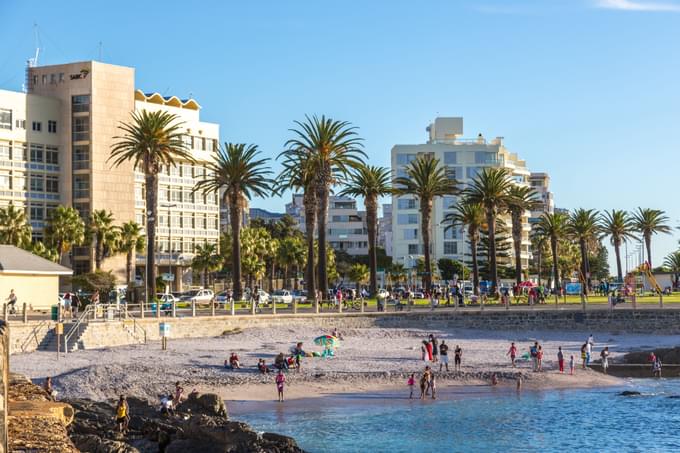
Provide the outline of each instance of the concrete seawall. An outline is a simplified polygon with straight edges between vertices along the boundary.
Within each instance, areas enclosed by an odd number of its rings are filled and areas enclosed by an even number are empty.
[[[218,336],[235,329],[260,328],[275,326],[317,325],[320,329],[381,327],[386,328],[448,328],[515,331],[520,330],[561,330],[625,332],[671,334],[680,333],[680,310],[646,310],[642,311],[624,310],[615,311],[595,310],[585,312],[570,310],[512,310],[467,311],[407,312],[390,313],[300,314],[189,317],[175,318],[169,317],[140,319],[124,321],[90,322],[80,338],[81,347],[89,349],[139,343],[145,335],[147,340],[160,340],[159,322],[170,323],[170,338],[193,338]],[[51,334],[54,323],[30,323],[12,325],[11,353],[34,351],[45,336]]]

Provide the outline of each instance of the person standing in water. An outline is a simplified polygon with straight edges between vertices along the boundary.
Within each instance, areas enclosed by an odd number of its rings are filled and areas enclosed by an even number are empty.
[[[559,371],[560,373],[564,373],[564,356],[561,345],[558,348],[557,358],[558,358]]]
[[[569,365],[570,369],[570,373],[568,374],[572,375],[574,374],[575,366],[575,358],[573,354],[570,357]]]
[[[514,342],[512,342],[508,351],[506,355],[509,355],[511,360],[512,367],[515,368],[516,366],[516,359],[517,349]]]
[[[609,365],[608,361],[609,353],[608,347],[606,347],[600,352],[602,370],[604,374],[607,374],[608,367]]]
[[[283,403],[284,399],[284,390],[285,376],[283,372],[283,370],[279,370],[278,374],[276,376],[275,381],[277,389],[278,395],[278,401]]]
[[[411,374],[407,382],[407,386],[408,385],[410,390],[410,394],[409,399],[412,399],[414,390],[415,382],[415,378],[414,374]]]

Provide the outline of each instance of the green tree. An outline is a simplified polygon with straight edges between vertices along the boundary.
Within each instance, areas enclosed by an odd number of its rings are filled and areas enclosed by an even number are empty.
[[[511,217],[513,246],[514,250],[515,272],[515,278],[517,285],[523,281],[523,276],[521,256],[521,248],[523,227],[524,225],[523,220],[525,213],[538,205],[536,198],[537,193],[533,188],[526,186],[512,185],[508,190],[508,194],[507,209]]]
[[[305,249],[305,245],[300,237],[294,235],[282,238],[281,237],[279,245],[277,260],[284,269],[284,280],[286,280],[290,277],[289,270],[293,270],[294,279],[293,288],[297,290],[297,274],[299,269],[304,266],[306,258]]]
[[[559,212],[553,213],[543,213],[535,227],[537,233],[549,239],[552,255],[553,278],[554,288],[559,291],[561,287],[559,268],[559,242],[565,238],[567,234],[567,226],[569,218],[567,214]]]
[[[192,263],[192,268],[197,272],[202,275],[202,281],[204,286],[210,286],[210,273],[219,270],[223,261],[218,253],[217,245],[215,244],[207,242],[203,244],[196,244],[194,256]]]
[[[407,272],[403,264],[399,263],[394,263],[389,266],[386,270],[388,277],[392,283],[400,283],[406,280],[407,276]]]
[[[603,234],[610,237],[610,242],[614,249],[616,258],[617,272],[617,277],[619,282],[623,282],[623,276],[620,252],[621,245],[629,240],[634,238],[634,226],[633,219],[624,211],[614,209],[610,211],[605,211],[600,220],[601,230]]]
[[[85,237],[85,225],[77,210],[72,207],[57,206],[53,212],[45,229],[45,234],[48,244],[55,248],[59,255],[59,262],[62,261],[64,253],[68,252],[72,246],[77,246],[83,244]]]
[[[593,246],[589,247],[589,268],[591,277],[601,281],[609,278],[609,273],[608,252],[606,247],[602,244],[600,240],[596,240]]]
[[[40,241],[37,241],[30,246],[27,250],[36,255],[54,262],[57,262],[59,258],[59,255],[55,249],[46,247],[44,243]]]
[[[425,267],[424,272],[424,285],[427,292],[431,290],[433,268],[431,264],[431,220],[434,198],[457,193],[457,184],[452,171],[440,163],[440,160],[428,154],[418,156],[405,167],[406,176],[396,178],[393,183],[393,192],[398,195],[413,195],[419,200],[421,221],[421,232],[423,243],[423,249]]]
[[[355,282],[358,289],[369,280],[370,272],[368,267],[360,263],[356,263],[350,267],[349,272],[349,277],[351,281]]]
[[[158,175],[163,166],[176,166],[180,160],[194,162],[191,152],[186,146],[183,139],[184,131],[183,124],[177,115],[160,110],[152,112],[144,110],[132,112],[130,121],[119,126],[123,135],[114,137],[115,142],[108,160],[112,160],[115,167],[127,162],[133,162],[135,168],[141,170],[145,176],[146,198],[146,223],[147,245],[146,258],[147,284],[150,291],[149,295],[151,300],[156,299],[156,275],[157,271],[155,262],[156,224],[158,217]]]
[[[90,243],[94,248],[95,266],[95,270],[101,270],[101,265],[106,251],[114,249],[118,239],[117,235],[118,229],[113,225],[114,220],[113,213],[102,208],[102,210],[93,210],[87,223],[85,232],[86,242]]]
[[[651,240],[652,236],[659,233],[670,234],[671,230],[667,223],[669,219],[662,210],[643,208],[639,207],[637,211],[633,213],[632,217],[633,221],[634,229],[642,235],[646,247],[648,264],[650,269],[652,268]]]
[[[368,239],[368,252],[370,276],[369,281],[369,290],[372,295],[376,294],[377,290],[377,228],[378,198],[391,193],[390,180],[390,170],[385,168],[365,165],[360,165],[351,175],[349,181],[344,189],[339,194],[355,197],[363,197],[366,210],[366,216]]]
[[[507,208],[508,198],[508,192],[513,183],[510,177],[509,170],[505,168],[486,167],[473,179],[470,185],[463,191],[470,203],[478,203],[484,207],[489,240],[489,269],[491,284],[491,293],[496,296],[498,292],[498,278],[496,240],[496,235],[497,217]]]
[[[496,250],[495,255],[497,266],[497,271],[499,278],[515,278],[515,272],[511,262],[512,248],[511,234],[505,222],[500,217],[497,221],[495,230],[494,245]],[[489,230],[485,223],[485,227],[480,230],[480,238],[478,245],[477,253],[479,257],[479,271],[481,276],[487,281],[491,281],[491,259]]]
[[[532,245],[532,255],[535,261],[536,271],[538,278],[538,285],[541,286],[542,279],[544,250],[546,246],[549,239],[536,228],[532,228],[530,238]]]
[[[673,275],[673,288],[677,288],[679,283],[680,277],[680,251],[675,251],[666,256],[664,260],[664,265]]]
[[[470,272],[468,268],[462,263],[456,260],[448,258],[442,258],[437,261],[437,266],[440,272],[440,274],[443,280],[450,281],[454,279],[454,275],[458,275],[459,279],[465,280],[469,278]]]
[[[25,211],[15,207],[11,202],[5,207],[0,209],[0,243],[5,244],[13,245],[17,247],[24,247],[30,245],[31,241],[31,227],[27,219]]]
[[[134,263],[134,258],[136,253],[143,253],[146,244],[144,234],[141,226],[132,220],[119,227],[117,250],[126,254],[126,281],[129,289],[131,288],[135,266]]]
[[[583,281],[582,290],[583,294],[587,295],[590,284],[590,269],[588,257],[588,243],[599,237],[601,230],[599,220],[599,214],[597,210],[580,208],[571,213],[568,224],[568,233],[570,237],[578,242],[580,251],[581,261],[581,276],[580,280]]]
[[[237,239],[231,241],[232,248],[231,253],[231,264],[232,284],[235,298],[239,300],[242,291],[241,284],[241,258],[240,235],[242,219],[243,200],[250,200],[255,196],[264,198],[272,195],[274,181],[269,176],[273,173],[269,168],[268,159],[260,159],[256,145],[225,143],[224,147],[219,149],[215,157],[215,161],[208,166],[213,176],[196,183],[195,191],[214,192],[224,191],[224,202],[228,206],[230,225],[232,237]]]
[[[333,120],[324,116],[320,117],[309,117],[303,122],[296,121],[297,129],[291,129],[294,137],[285,143],[287,150],[283,153],[288,158],[302,163],[304,173],[311,176],[313,189],[316,195],[317,218],[318,258],[318,277],[319,285],[323,295],[327,294],[329,277],[327,273],[327,249],[326,245],[328,202],[332,188],[347,177],[351,170],[359,167],[366,155],[361,149],[363,140],[357,135],[356,129],[349,122]]]
[[[480,238],[480,230],[485,226],[485,214],[483,206],[478,203],[471,203],[465,199],[462,202],[453,207],[454,211],[445,216],[444,221],[446,225],[446,229],[455,228],[460,226],[467,230],[468,240],[470,244],[472,264],[473,290],[475,295],[479,295],[479,265],[477,253],[478,251],[478,245]]]
[[[269,250],[268,242],[272,240],[270,233],[265,228],[258,228],[246,227],[241,230],[241,256],[243,270],[246,275],[248,287],[252,287],[254,282],[260,282],[264,277],[266,273],[266,262],[265,258]]]

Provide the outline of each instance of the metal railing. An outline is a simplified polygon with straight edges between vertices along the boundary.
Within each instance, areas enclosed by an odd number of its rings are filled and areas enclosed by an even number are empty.
[[[31,340],[35,340],[36,347],[40,345],[41,340],[38,337],[38,331],[47,326],[48,322],[47,320],[42,320],[38,325],[33,328],[25,340],[20,347],[22,352],[25,352]]]
[[[88,305],[78,317],[69,330],[69,331],[64,334],[64,351],[66,355],[68,352],[68,342],[73,336],[79,332],[80,327],[83,323],[88,321],[88,316],[93,315],[94,317],[96,307],[93,305]]]

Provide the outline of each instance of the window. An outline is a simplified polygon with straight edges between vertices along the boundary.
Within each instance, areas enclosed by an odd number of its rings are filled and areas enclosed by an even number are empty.
[[[476,178],[478,174],[482,171],[480,167],[467,167],[466,172],[467,170],[467,178],[472,179]]]
[[[14,178],[14,182],[12,188],[14,190],[18,190],[23,191],[27,190],[27,185],[26,178],[23,176],[19,176],[15,175]]]
[[[36,132],[40,132],[42,127],[42,124],[43,123],[34,121],[33,123],[32,121],[32,130]]]
[[[205,138],[201,138],[200,141],[200,149],[204,151],[207,149],[206,146],[206,140]]]
[[[46,206],[45,215],[45,219],[50,219],[54,211],[58,206],[57,204],[47,204]]]
[[[192,149],[193,147],[193,137],[188,135],[184,136],[183,135],[183,140],[184,144],[188,149]]]
[[[51,74],[50,75],[50,84],[56,84],[57,80],[57,74],[53,73]]]
[[[182,228],[187,229],[193,229],[194,227],[193,216],[190,214],[184,214],[183,218],[182,219]]]
[[[444,242],[444,254],[447,255],[454,255],[458,253],[457,248],[458,243],[456,242]]]
[[[90,95],[77,95],[72,97],[72,113],[86,112],[90,112]]]
[[[172,214],[170,217],[171,225],[172,228],[176,228],[180,227],[180,216],[176,214]]]
[[[11,188],[11,179],[9,171],[0,171],[0,189],[4,189],[6,190]]]
[[[408,244],[408,254],[411,255],[418,254],[419,252],[419,244]]]
[[[0,160],[5,159],[9,160],[10,158],[10,143],[8,142],[0,142]]]
[[[192,178],[193,176],[193,170],[191,165],[189,164],[183,164],[182,163],[181,168],[182,177],[188,178]]]
[[[182,194],[182,192],[180,188],[176,188],[170,191],[171,197],[171,201],[174,202],[181,202]]]
[[[0,109],[0,129],[7,129],[11,130],[12,128],[12,110],[8,109]]]
[[[454,209],[457,203],[457,198],[453,196],[444,196],[443,198],[442,196],[442,201],[443,209],[445,210]]]
[[[206,195],[206,204],[210,205],[214,205],[216,200],[216,196],[215,192],[208,192]]]
[[[12,156],[13,160],[27,160],[27,148],[25,143],[21,143],[19,144],[15,143]]]
[[[30,161],[32,162],[39,163],[43,163],[44,161],[44,156],[43,145],[37,144],[31,144],[30,147]]]
[[[444,163],[447,164],[457,164],[457,152],[445,152],[444,155]]]
[[[418,200],[414,199],[398,199],[398,209],[418,209],[419,205]]]
[[[398,168],[396,172],[396,177],[399,178],[404,178],[408,177],[406,170],[403,168]]]
[[[44,86],[47,82],[47,75],[45,74],[43,74],[41,78],[42,83]]]
[[[73,199],[84,198],[89,198],[89,188],[90,188],[88,175],[74,175],[73,180]]]
[[[184,203],[194,203],[194,195],[193,191],[189,189],[185,189],[183,195],[183,199]]]
[[[451,166],[447,166],[446,169],[448,173],[448,175],[447,175],[449,179],[459,179],[463,177],[463,174],[462,167]]]
[[[47,175],[45,178],[45,184],[46,192],[53,193],[58,193],[59,191],[59,180],[58,176]]]
[[[455,239],[459,239],[460,233],[460,227],[458,224],[457,226],[450,228],[444,230],[444,239],[451,240]]]
[[[57,122],[52,120],[48,120],[48,132],[51,133],[56,133],[57,131]]]
[[[416,159],[416,154],[397,154],[396,159],[398,165],[405,165]]]
[[[49,164],[55,165],[59,165],[58,158],[58,148],[53,146],[46,146],[45,158],[45,162]]]
[[[43,206],[31,206],[30,209],[30,219],[33,220],[44,220],[45,218],[45,211]]]
[[[25,129],[26,121],[22,119],[16,119],[15,122],[15,127],[21,129]]]
[[[62,83],[64,82],[64,73],[59,73],[58,78],[59,82]]]
[[[73,170],[88,169],[89,167],[89,145],[77,145],[73,147]]]
[[[418,215],[416,214],[398,214],[397,217],[397,224],[402,225],[413,224],[417,224],[418,222]]]
[[[491,152],[477,151],[475,154],[475,164],[484,164],[489,165],[497,163],[497,155],[495,152]]]
[[[89,203],[74,203],[73,206],[79,213],[80,217],[84,219],[88,218],[90,209]]]
[[[89,141],[90,137],[89,130],[89,116],[83,117],[73,117],[73,141]]]
[[[142,213],[136,213],[135,216],[135,221],[138,225],[143,226],[144,224],[144,214]]]
[[[417,239],[418,237],[418,230],[417,228],[415,229],[407,229],[403,230],[403,239],[406,240],[410,240]]]
[[[30,178],[30,190],[34,192],[44,192],[44,180],[43,176],[33,176],[33,174]]]

